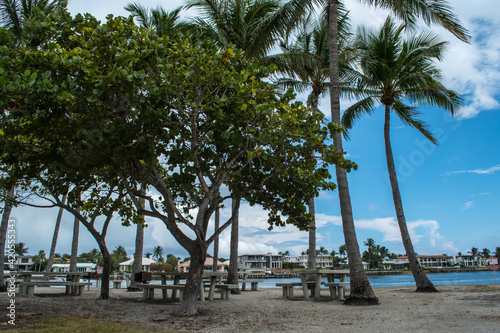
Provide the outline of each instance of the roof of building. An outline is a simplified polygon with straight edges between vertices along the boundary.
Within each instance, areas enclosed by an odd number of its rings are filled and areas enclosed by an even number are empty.
[[[149,265],[156,263],[155,261],[149,258],[142,258],[142,265],[148,266]],[[129,260],[119,263],[119,265],[126,265],[124,266],[132,265],[134,261],[133,259],[129,259]]]
[[[207,266],[212,266],[213,264],[213,258],[206,258],[204,265]],[[187,261],[180,264],[179,263],[179,267],[189,267],[190,265],[190,261]],[[224,263],[217,261],[217,266],[224,266]]]

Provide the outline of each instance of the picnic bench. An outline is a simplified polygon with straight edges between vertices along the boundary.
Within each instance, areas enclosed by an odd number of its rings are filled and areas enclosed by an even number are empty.
[[[27,296],[34,296],[34,292],[35,286],[40,287],[66,286],[66,294],[82,295],[84,291],[85,286],[92,284],[89,282],[84,282],[62,281],[53,281],[49,280],[49,281],[40,280],[38,281],[23,281],[19,282],[19,294]]]
[[[179,301],[182,301],[185,285],[177,285],[157,284],[148,284],[144,283],[142,284],[138,284],[138,288],[143,288],[143,300],[154,300],[154,289],[161,289],[162,291],[163,299],[169,299],[168,297],[167,290],[172,290],[170,300],[176,300],[176,292],[179,291]]]
[[[243,284],[242,285],[241,290],[245,292],[246,284],[249,283],[251,284],[251,290],[253,291],[257,291],[258,289],[258,284],[259,282],[263,282],[263,280],[253,279],[245,279],[238,281]]]
[[[283,298],[289,299],[293,299],[294,297],[293,288],[296,287],[301,287],[303,286],[301,282],[293,282],[289,283],[276,283],[276,287],[282,287],[283,289]],[[311,290],[311,294],[313,294],[316,286],[316,282],[314,281],[309,281],[311,282],[307,282],[307,288]],[[304,294],[307,294],[306,290],[305,292],[304,290]]]
[[[329,287],[330,291],[331,299],[335,299],[344,300],[345,298],[345,287],[349,286],[351,284],[348,282],[328,282],[323,284],[328,287]]]

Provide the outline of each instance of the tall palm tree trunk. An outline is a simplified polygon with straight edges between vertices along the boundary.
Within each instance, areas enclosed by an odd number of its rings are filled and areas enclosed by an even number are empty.
[[[384,137],[385,141],[386,155],[388,169],[393,198],[397,219],[401,234],[403,243],[412,273],[416,282],[417,292],[437,292],[437,290],[421,268],[415,253],[408,230],[404,213],[395,167],[390,140],[390,105],[385,105]]]
[[[62,218],[62,217],[64,210],[63,208],[60,208],[56,219],[56,223],[55,225],[53,237],[46,268],[45,272],[51,272],[53,264],[53,260],[55,253],[55,251],[57,244],[58,235]],[[62,202],[65,204],[67,196],[67,192],[63,197]],[[51,276],[47,275],[44,275],[43,279],[45,280],[49,280]]]
[[[7,192],[4,209],[0,226],[0,262],[2,266],[0,269],[0,291],[6,291],[5,282],[4,271],[3,267],[5,260],[4,261],[5,256],[6,240],[8,225],[12,208],[12,200],[8,200],[14,198],[15,190],[15,186],[13,185],[8,188],[6,192]]]
[[[228,284],[238,284],[238,246],[239,238],[238,240],[239,228],[239,210],[240,206],[241,198],[236,198],[232,200],[232,219],[231,230],[230,253],[230,259],[228,275]],[[239,288],[233,292],[238,294],[240,293]]]
[[[350,272],[350,294],[346,299],[345,304],[364,305],[370,305],[379,304],[379,300],[375,295],[371,287],[363,267],[353,219],[352,209],[348,184],[346,171],[335,165],[343,229],[348,256]],[[337,24],[338,12],[338,0],[330,0],[329,31],[330,73],[330,100],[332,121],[340,126],[340,109],[339,70],[338,65],[339,61],[338,54],[338,28]],[[343,150],[341,133],[336,133],[334,144],[335,150],[340,154]]]
[[[314,217],[310,224],[309,237],[309,243],[308,258],[307,267],[309,270],[316,269],[317,262],[316,251],[316,241],[315,208],[315,202],[314,197],[309,200],[308,207],[309,213]],[[318,108],[319,94],[315,92],[313,96],[312,108],[312,112],[314,113],[318,112]],[[308,280],[314,280],[316,275],[312,274],[307,277]],[[311,158],[314,158],[314,151],[311,151]]]

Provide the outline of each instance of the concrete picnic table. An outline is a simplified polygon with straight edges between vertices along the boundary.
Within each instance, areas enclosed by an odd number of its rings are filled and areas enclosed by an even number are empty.
[[[223,278],[227,277],[228,273],[220,271],[212,272],[214,271],[204,271],[203,276],[205,278],[210,278],[209,287],[209,295],[208,299],[213,300],[218,280],[220,282]],[[167,286],[167,277],[174,277],[173,286],[180,286],[180,279],[187,279],[188,273],[186,272],[164,272],[162,273],[154,273],[155,276],[159,276],[161,280],[161,286]],[[199,294],[199,300],[203,302],[205,301],[205,294],[204,285],[203,281],[200,285]],[[157,287],[162,289],[163,298],[167,300],[167,289],[163,287]],[[177,288],[173,288],[172,293],[172,298],[176,298]],[[227,291],[223,291],[223,295],[227,296],[223,298],[228,298]],[[149,289],[153,289],[155,285],[145,287]],[[219,286],[222,287],[221,283]]]
[[[315,293],[314,300],[320,300],[321,284],[321,280],[322,276],[326,276],[328,281],[325,285],[330,288],[331,296],[334,298],[338,298],[343,299],[344,295],[345,286],[347,285],[346,280],[347,276],[350,274],[349,270],[317,270],[305,270],[299,272],[300,276],[305,299],[309,301],[309,297],[307,285],[307,275],[315,275]],[[334,283],[334,277],[339,278],[339,283]],[[339,289],[337,293],[336,291],[337,287]]]
[[[66,294],[72,294],[81,295],[83,292],[83,287],[91,283],[84,283],[80,282],[80,278],[88,273],[80,272],[40,272],[25,271],[19,272],[19,276],[22,280],[19,284],[19,291],[20,295],[32,296],[34,292],[34,286],[66,286]],[[48,276],[49,280],[38,280],[36,281],[32,280],[32,276],[40,276],[44,278]],[[62,277],[66,278],[66,281],[58,281],[50,280],[51,277]]]

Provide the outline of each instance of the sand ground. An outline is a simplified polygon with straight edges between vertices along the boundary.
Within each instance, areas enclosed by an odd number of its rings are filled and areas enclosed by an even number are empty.
[[[281,289],[268,288],[257,291],[246,291],[239,295],[232,295],[230,300],[216,300],[199,303],[199,315],[192,317],[180,317],[173,314],[179,303],[156,300],[146,302],[142,300],[142,292],[127,292],[122,289],[111,289],[111,300],[97,300],[99,290],[93,287],[82,296],[65,296],[64,289],[48,288],[36,288],[34,297],[27,297],[16,295],[16,327],[46,317],[69,315],[95,318],[99,320],[132,323],[144,326],[155,326],[190,332],[405,332],[500,332],[500,285],[461,285],[459,286],[439,286],[439,293],[426,294],[413,292],[414,288],[379,288],[373,289],[382,304],[375,306],[362,307],[356,306],[346,306],[340,301],[322,300],[318,301],[292,300],[283,299]],[[7,293],[1,293],[0,298],[1,308],[6,309],[9,299]],[[10,325],[3,324],[1,328],[8,329]],[[7,322],[5,315],[0,322]]]

